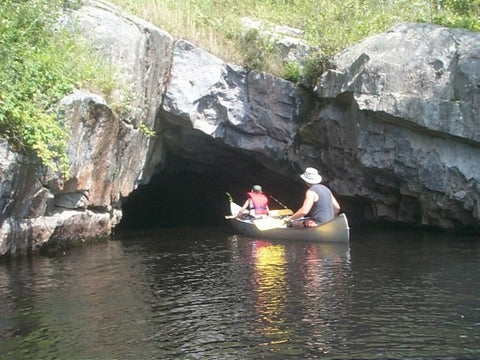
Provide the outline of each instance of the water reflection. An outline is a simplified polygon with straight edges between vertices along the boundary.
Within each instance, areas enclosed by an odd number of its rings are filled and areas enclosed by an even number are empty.
[[[371,356],[390,358],[396,357],[401,353],[404,357],[479,358],[480,348],[477,344],[480,340],[479,305],[480,292],[478,267],[480,259],[480,239],[471,238],[463,240],[459,237],[453,239],[447,234],[424,234],[408,232],[400,232],[390,239],[381,236],[382,234],[371,235],[362,242],[356,242],[353,247],[354,252],[364,256],[357,256],[352,267],[354,289],[345,325],[350,339],[350,348],[353,353],[365,354],[365,344],[368,344]]]
[[[133,319],[137,318],[137,311],[145,312],[145,306],[136,285],[141,275],[135,271],[135,263],[123,255],[123,250],[119,243],[108,242],[101,244],[73,250],[51,257],[36,256],[14,259],[0,266],[0,311],[1,315],[0,328],[0,350],[5,359],[33,359],[74,358],[80,354],[89,358],[104,358],[121,356],[128,353],[128,340],[122,343],[112,344],[112,339],[120,337],[126,340]],[[148,328],[141,326],[137,335]]]
[[[353,237],[350,245],[319,243],[268,241],[224,234],[217,229],[210,230],[190,228],[132,234],[119,240],[97,244],[49,257],[31,257],[0,263],[0,357],[7,359],[223,359],[228,359],[403,358],[480,358],[479,272],[480,258],[480,241],[466,241],[386,233]]]
[[[340,290],[350,278],[350,250],[348,244],[285,242],[261,240],[235,235],[229,238],[233,251],[234,257],[238,261],[249,260],[251,292],[254,294],[255,332],[258,336],[256,345],[263,346],[273,352],[304,355],[306,349],[295,348],[300,338],[308,339],[312,353],[329,353],[324,345],[332,340],[330,336],[332,318],[341,308],[347,294]]]
[[[279,325],[283,322],[287,288],[286,279],[286,265],[285,250],[283,246],[264,241],[257,240],[252,242],[252,249],[251,254],[253,262],[254,270],[252,278],[252,285],[257,298],[255,304],[255,311],[258,316],[256,327],[259,333],[265,335],[272,339],[270,343],[279,343],[288,341],[288,332],[282,329]]]

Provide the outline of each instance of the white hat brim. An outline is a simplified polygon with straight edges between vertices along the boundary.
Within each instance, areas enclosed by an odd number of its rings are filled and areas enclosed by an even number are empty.
[[[305,181],[305,182],[314,185],[312,184],[317,184],[321,183],[322,179],[323,178],[319,175],[314,178],[316,179],[307,179],[303,174],[299,176]]]

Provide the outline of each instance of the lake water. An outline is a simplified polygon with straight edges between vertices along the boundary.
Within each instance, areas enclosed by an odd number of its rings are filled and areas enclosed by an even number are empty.
[[[88,245],[47,256],[39,255],[0,263],[0,354],[2,359],[375,359],[389,358],[434,359],[480,358],[480,237],[463,237],[444,234],[384,231],[352,233],[350,245],[316,244],[300,242],[292,243],[247,238],[233,235],[230,229],[214,228],[182,228],[118,234],[115,239]]]

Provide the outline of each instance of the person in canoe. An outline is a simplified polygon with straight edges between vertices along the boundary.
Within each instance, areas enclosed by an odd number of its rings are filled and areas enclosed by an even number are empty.
[[[252,191],[247,192],[247,199],[242,207],[237,214],[237,218],[260,218],[268,216],[269,211],[268,202],[268,198],[262,191],[262,187],[259,185],[254,185],[251,190]],[[248,209],[248,213],[244,211]]]
[[[308,186],[302,206],[292,215],[285,219],[289,226],[300,227],[315,227],[331,220],[340,212],[340,205],[328,187],[322,184],[321,185],[322,177],[316,168],[308,167],[300,177],[306,184]],[[305,217],[309,218],[301,221],[293,221]]]

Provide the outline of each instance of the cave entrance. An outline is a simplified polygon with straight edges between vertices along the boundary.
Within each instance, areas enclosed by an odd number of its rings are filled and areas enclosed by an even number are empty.
[[[169,155],[164,167],[153,176],[148,184],[140,186],[127,197],[122,204],[123,218],[118,226],[118,230],[157,228],[217,226],[226,226],[225,215],[229,214],[229,205],[226,192],[230,193],[237,204],[242,205],[245,200],[247,191],[255,184],[260,184],[267,195],[273,196],[270,200],[270,208],[283,208],[273,198],[278,200],[290,208],[297,208],[301,203],[305,189],[302,183],[296,179],[286,178],[269,170],[250,156],[238,153],[219,160],[213,163],[207,163],[179,158],[173,155]]]

